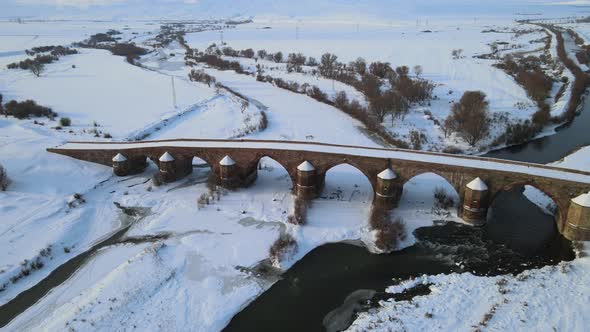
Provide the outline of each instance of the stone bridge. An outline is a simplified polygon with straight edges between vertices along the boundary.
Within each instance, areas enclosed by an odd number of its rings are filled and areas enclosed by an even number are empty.
[[[200,140],[178,139],[171,140],[132,142],[71,142],[47,151],[112,167],[115,174],[121,176],[141,172],[147,165],[147,157],[156,163],[165,182],[172,182],[192,172],[192,157],[198,157],[209,164],[219,184],[228,187],[248,186],[256,179],[258,164],[261,158],[270,157],[283,166],[288,172],[294,186],[294,193],[305,199],[312,199],[320,193],[328,170],[340,164],[349,164],[357,168],[367,177],[375,192],[373,205],[393,209],[399,202],[404,184],[415,176],[426,173],[435,173],[448,181],[460,196],[459,214],[465,221],[477,225],[485,223],[488,208],[499,193],[518,186],[529,185],[540,190],[553,199],[557,206],[555,218],[558,230],[567,238],[573,240],[590,240],[590,173],[586,172],[543,165],[477,157],[397,149],[374,148],[303,142],[246,140]]]

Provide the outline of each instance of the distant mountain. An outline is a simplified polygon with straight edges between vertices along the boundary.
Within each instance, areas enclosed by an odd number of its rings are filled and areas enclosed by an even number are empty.
[[[519,13],[544,13],[554,15],[590,15],[590,11],[577,7],[587,5],[589,1],[582,0],[570,1],[563,0],[564,5],[554,5],[558,0],[518,0],[512,1],[494,0],[323,0],[146,0],[1,0],[0,13],[1,18],[18,17],[26,17],[60,19],[149,19],[160,18],[177,19],[249,16],[265,17],[270,16],[293,17],[343,17],[392,19],[397,18],[423,16],[501,15]]]

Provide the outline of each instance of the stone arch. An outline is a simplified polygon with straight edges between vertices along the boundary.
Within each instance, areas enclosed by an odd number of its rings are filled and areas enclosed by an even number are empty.
[[[283,170],[287,173],[289,178],[291,182],[292,187],[296,185],[297,181],[296,176],[296,171],[295,173],[290,169],[289,165],[285,165],[277,156],[273,156],[269,154],[262,154],[264,155],[256,156],[254,166],[256,170],[256,173],[259,169],[259,166],[261,162],[264,158],[267,158],[273,161],[279,165],[280,165]],[[253,166],[248,166],[251,167]]]
[[[489,194],[488,202],[488,206],[491,207],[494,202],[501,193],[507,192],[519,187],[530,186],[540,191],[547,196],[552,199],[556,206],[556,211],[554,216],[554,220],[556,224],[559,231],[562,229],[568,209],[568,204],[554,193],[548,187],[539,184],[532,181],[516,181],[500,187],[493,189]],[[489,215],[489,209],[488,212]]]
[[[358,171],[363,174],[370,184],[374,194],[376,187],[376,176],[374,176],[365,170],[366,169],[354,161],[348,160],[341,160],[336,162],[328,164],[322,169],[318,175],[320,176],[322,183],[325,181],[325,177],[328,172],[332,169],[338,166],[343,165],[348,165],[354,168]]]
[[[368,204],[372,204],[375,199],[375,185],[371,179],[363,169],[347,161],[332,163],[327,167],[324,168],[320,174],[322,183],[320,191],[321,194],[331,196],[335,193],[331,191],[337,188],[344,190],[339,194],[342,200],[346,200],[357,199],[359,194],[363,197],[362,201],[367,201]],[[348,182],[351,177],[344,175],[347,172],[338,172],[333,169],[341,166],[350,167],[353,172],[361,176],[361,181],[354,181],[354,183]],[[333,182],[327,180],[331,171],[335,173],[337,181]],[[367,190],[366,192],[362,191],[363,183],[368,183]],[[338,180],[343,180],[342,182],[338,182]],[[338,179],[339,176],[342,179]]]
[[[410,178],[403,178],[401,198],[403,198],[404,192],[407,196],[409,188],[407,186],[411,181],[419,177],[432,176],[436,179],[443,180],[439,182],[443,185],[434,185],[431,192],[428,192],[429,198],[434,200],[434,191],[439,187],[443,187],[449,197],[452,197],[454,202],[453,208],[455,208],[458,215],[461,202],[461,193],[459,189],[449,178],[439,172],[433,171],[422,170],[418,170],[409,174],[413,174]]]
[[[459,181],[456,181],[452,175],[447,174],[444,172],[440,172],[436,170],[430,170],[411,168],[410,170],[402,171],[402,186],[406,186],[406,183],[415,178],[427,174],[433,174],[443,179],[452,187],[460,198],[461,193],[461,189]],[[392,170],[396,171],[395,166]]]

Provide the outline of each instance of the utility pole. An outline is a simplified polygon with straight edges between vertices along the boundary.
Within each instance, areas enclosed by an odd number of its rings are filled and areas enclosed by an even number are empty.
[[[172,95],[173,99],[173,106],[176,110],[177,106],[177,100],[175,88],[174,76],[171,76]]]
[[[295,35],[297,41],[299,38],[299,26],[297,22],[296,24]]]

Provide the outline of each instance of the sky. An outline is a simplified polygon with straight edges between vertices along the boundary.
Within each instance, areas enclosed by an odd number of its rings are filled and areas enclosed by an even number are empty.
[[[553,13],[564,11],[581,15],[590,14],[590,0],[383,0],[265,0],[0,0],[0,18],[21,17],[48,18],[84,18],[107,19],[144,18],[199,18],[245,16],[266,16],[271,15],[293,17],[315,16],[362,15],[369,17],[394,18],[406,15],[447,15],[458,14],[477,15],[513,14],[517,12],[536,12]]]

